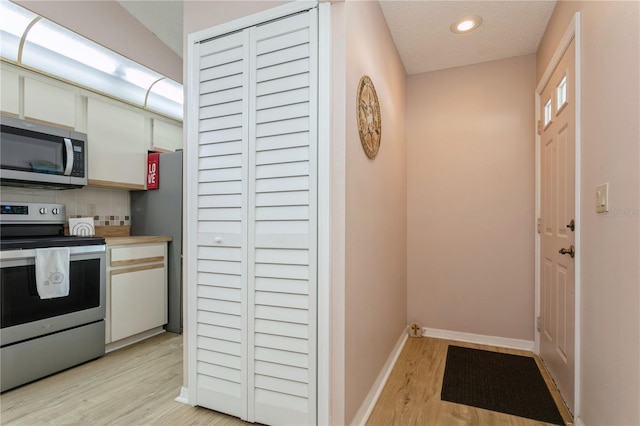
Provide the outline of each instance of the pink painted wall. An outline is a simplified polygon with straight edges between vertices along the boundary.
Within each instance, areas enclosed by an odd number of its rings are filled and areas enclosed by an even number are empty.
[[[585,425],[640,425],[640,123],[640,3],[619,1],[597,2],[559,1],[556,7],[538,51],[538,79],[542,75],[561,37],[575,13],[580,11],[582,22],[582,79],[581,208],[582,222],[580,230],[582,238],[581,253],[581,319],[579,349],[581,357],[577,405],[580,418]],[[610,214],[595,213],[595,186],[609,181]]]
[[[345,320],[345,422],[350,423],[359,409],[399,338],[405,330],[407,297],[406,288],[406,151],[405,142],[406,74],[386,24],[378,2],[347,1],[344,5],[346,25],[346,100],[336,99],[345,103],[346,113],[346,161]],[[382,121],[382,136],[379,154],[375,160],[368,160],[361,146],[356,123],[356,94],[360,78],[365,74],[370,76],[375,85],[381,107]],[[345,423],[335,419],[337,425]]]
[[[534,341],[534,165],[535,161],[534,116],[535,56],[531,55],[480,64],[409,76],[407,91],[408,294],[408,319],[430,328]]]
[[[75,32],[124,56],[178,82],[182,83],[182,59],[115,1],[68,1],[50,0],[46,1],[14,0],[15,3]]]

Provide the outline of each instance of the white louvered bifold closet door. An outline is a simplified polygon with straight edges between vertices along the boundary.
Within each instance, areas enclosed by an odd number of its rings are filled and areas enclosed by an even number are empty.
[[[317,10],[304,12],[200,43],[199,168],[198,180],[197,347],[197,404],[237,416],[249,421],[270,424],[315,424],[317,414],[316,320],[317,232]]]
[[[247,34],[240,32],[204,43],[200,47],[198,157],[197,268],[197,404],[246,419],[247,379],[247,227],[248,125],[248,63]]]

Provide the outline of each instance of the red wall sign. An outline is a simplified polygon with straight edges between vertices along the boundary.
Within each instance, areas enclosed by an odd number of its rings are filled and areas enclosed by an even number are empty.
[[[153,153],[149,152],[148,155],[147,185],[147,189],[150,190],[159,189],[159,153]]]

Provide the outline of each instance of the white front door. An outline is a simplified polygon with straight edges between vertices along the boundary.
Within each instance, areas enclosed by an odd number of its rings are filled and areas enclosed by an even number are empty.
[[[541,167],[541,191],[540,316],[540,355],[570,410],[573,412],[574,392],[575,336],[575,265],[574,261],[575,243],[575,107],[575,39],[570,44],[551,76],[540,96],[542,125],[540,149]]]

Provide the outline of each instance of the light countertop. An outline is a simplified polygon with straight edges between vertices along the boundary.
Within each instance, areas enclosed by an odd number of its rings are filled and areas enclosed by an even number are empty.
[[[140,244],[153,243],[168,242],[172,241],[172,237],[168,236],[127,236],[125,237],[106,237],[105,239],[107,245],[119,245]]]

